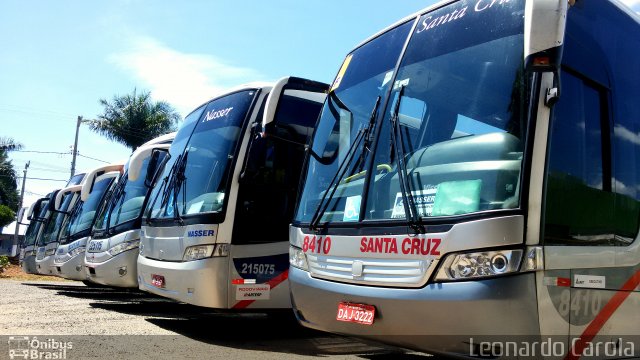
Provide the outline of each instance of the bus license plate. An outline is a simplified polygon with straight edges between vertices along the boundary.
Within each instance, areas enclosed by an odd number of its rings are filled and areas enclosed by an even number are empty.
[[[152,280],[151,282],[153,286],[160,288],[164,288],[165,286],[165,280],[164,276],[152,274]]]
[[[366,325],[372,325],[374,320],[375,312],[375,307],[371,305],[348,303],[340,302],[338,305],[338,310],[336,318],[338,321],[351,322]]]

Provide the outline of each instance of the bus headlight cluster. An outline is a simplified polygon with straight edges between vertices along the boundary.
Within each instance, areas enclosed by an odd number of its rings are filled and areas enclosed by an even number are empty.
[[[50,256],[55,254],[56,250],[55,248],[52,248],[45,251],[45,256]]]
[[[187,247],[183,257],[183,261],[191,261],[203,259],[213,257],[224,257],[229,255],[229,244],[208,244],[206,245],[198,245]]]
[[[77,255],[85,252],[85,247],[83,246],[72,250],[68,253],[69,257],[73,257]]]
[[[212,245],[201,245],[191,246],[186,249],[183,257],[183,261],[191,261],[198,260],[211,257],[213,254],[216,245],[210,244]]]
[[[308,271],[308,266],[307,262],[306,255],[301,249],[290,245],[289,256],[290,265],[303,270]]]
[[[436,281],[475,279],[489,277],[511,273],[519,271],[523,250],[499,250],[497,251],[488,251],[467,253],[451,254],[444,259],[436,276]]]
[[[111,256],[115,256],[121,253],[129,250],[134,249],[139,247],[140,242],[139,238],[135,240],[129,241],[121,243],[109,249],[108,251]]]

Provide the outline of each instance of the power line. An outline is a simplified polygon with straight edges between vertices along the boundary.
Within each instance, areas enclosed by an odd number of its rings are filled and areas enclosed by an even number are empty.
[[[46,178],[42,178],[28,177],[25,179],[31,180],[35,180],[52,181],[66,182],[69,180],[56,179]]]
[[[69,155],[69,153],[67,152],[61,152],[43,151],[25,150],[14,150],[14,152],[34,153],[47,154],[52,154],[65,155]]]
[[[30,180],[37,180],[50,181],[54,181],[67,182],[68,180],[57,179],[45,178],[28,177],[25,179]],[[7,175],[0,175],[0,177],[6,177],[11,178],[11,176]],[[17,178],[16,180],[18,180]]]
[[[34,153],[45,154],[69,155],[72,153],[68,152],[61,152],[45,151],[25,150],[15,150],[14,152]],[[82,157],[101,162],[105,163],[109,163],[111,162],[95,158],[89,156],[83,155],[78,152],[77,155],[78,156]]]
[[[36,170],[49,172],[62,173],[69,173],[69,171],[67,170],[59,170],[54,168],[36,167],[29,167],[33,170]]]
[[[25,189],[25,193],[29,195],[34,195],[44,197],[45,195],[46,194],[42,194],[26,190]]]
[[[87,158],[93,160],[109,164],[110,162],[98,159],[77,153],[77,156],[84,157],[82,158]]]

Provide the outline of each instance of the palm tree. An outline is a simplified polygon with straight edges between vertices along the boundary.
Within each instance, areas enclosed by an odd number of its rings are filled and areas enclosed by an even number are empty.
[[[19,195],[17,188],[17,177],[11,161],[8,157],[8,152],[10,151],[22,149],[23,145],[8,137],[0,137],[0,206],[4,205],[14,211],[18,211]]]
[[[133,150],[148,141],[159,136],[175,130],[182,117],[165,101],[154,102],[151,98],[150,92],[146,91],[140,94],[134,89],[133,93],[122,96],[114,96],[112,103],[102,98],[99,102],[104,108],[103,114],[98,115],[98,119],[84,121],[90,129],[112,140],[122,144]]]

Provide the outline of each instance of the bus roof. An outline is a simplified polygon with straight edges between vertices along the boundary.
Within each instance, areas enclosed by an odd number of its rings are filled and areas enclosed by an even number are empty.
[[[221,91],[215,94],[215,95],[196,107],[191,111],[187,115],[187,116],[197,109],[204,105],[205,105],[215,99],[219,98],[228,94],[236,92],[247,89],[259,88],[260,89],[269,88],[273,87],[274,83],[270,82],[252,82],[243,84],[227,89]]]

